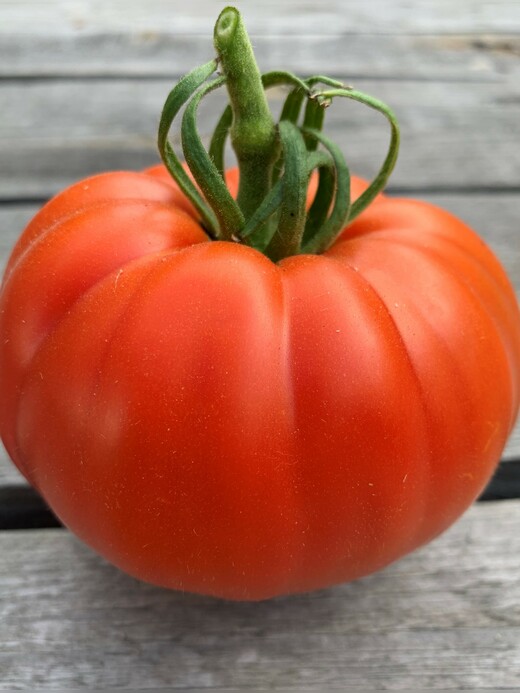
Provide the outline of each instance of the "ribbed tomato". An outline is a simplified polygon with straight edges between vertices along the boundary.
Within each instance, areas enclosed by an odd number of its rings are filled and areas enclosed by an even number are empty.
[[[493,471],[518,412],[520,381],[520,318],[515,294],[495,256],[473,232],[453,216],[426,203],[379,196],[324,254],[291,256],[275,263],[251,247],[231,242],[209,242],[189,204],[160,167],[146,173],[109,173],[80,182],[53,199],[31,222],[13,252],[0,293],[1,435],[13,460],[68,527],[104,557],[134,575],[159,585],[236,599],[258,599],[331,585],[370,573],[435,537],[459,516],[480,493]],[[228,185],[236,188],[236,172],[229,173]],[[355,197],[365,186],[354,180]]]

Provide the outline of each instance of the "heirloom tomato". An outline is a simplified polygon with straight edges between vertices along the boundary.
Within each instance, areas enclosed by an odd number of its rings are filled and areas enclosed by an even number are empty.
[[[228,171],[222,206],[216,205],[199,169],[215,175],[217,164],[199,166],[188,136],[186,156],[197,187],[163,141],[161,151],[167,164],[140,173],[116,172],[92,176],[57,195],[31,221],[12,253],[0,292],[0,435],[12,459],[68,528],[104,557],[132,575],[162,586],[234,599],[255,600],[337,584],[375,571],[440,534],[478,497],[493,472],[518,413],[520,381],[520,319],[516,295],[496,257],[473,231],[451,214],[425,202],[387,197],[380,192],[392,161],[372,186],[348,174],[335,148],[320,134],[318,112],[335,96],[358,98],[328,83],[317,93],[308,81],[291,91],[288,109],[302,88],[310,103],[304,127],[289,118],[272,127],[279,150],[265,165],[274,186],[262,191],[263,207],[254,198],[265,179],[261,163],[242,154],[244,107],[230,87],[234,119],[229,129],[241,171]],[[225,204],[239,220],[249,205],[256,217],[226,236]],[[344,197],[350,185],[352,195],[340,229],[332,236]],[[219,68],[231,82],[234,74],[228,53]],[[220,27],[220,41],[228,40],[230,16]],[[261,99],[271,77],[256,85]],[[302,193],[301,181],[311,179],[310,193]],[[336,197],[324,193],[332,182]]]

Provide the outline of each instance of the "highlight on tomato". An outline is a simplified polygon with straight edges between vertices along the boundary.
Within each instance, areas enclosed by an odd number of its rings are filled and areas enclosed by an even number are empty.
[[[239,11],[228,6],[218,18],[214,36],[216,58],[185,76],[166,98],[157,140],[163,164],[141,172],[111,172],[85,179],[57,195],[30,222],[12,252],[0,291],[0,434],[13,461],[67,527],[102,556],[128,573],[156,585],[237,600],[257,600],[322,588],[368,575],[433,539],[455,521],[480,494],[495,469],[518,413],[520,392],[520,314],[514,290],[495,255],[468,226],[448,212],[421,201],[388,197],[382,192],[397,158],[399,131],[394,113],[377,99],[324,76],[302,79],[283,71],[260,74]],[[353,99],[381,112],[390,124],[390,147],[379,173],[371,183],[352,176],[342,153],[323,131],[325,109],[339,98]],[[230,98],[206,151],[197,132],[197,109],[205,96],[217,88],[226,87]],[[269,110],[265,90],[282,84],[289,92],[277,123]],[[181,109],[182,165],[169,141],[170,126]],[[229,138],[239,167],[226,171],[224,154]]]

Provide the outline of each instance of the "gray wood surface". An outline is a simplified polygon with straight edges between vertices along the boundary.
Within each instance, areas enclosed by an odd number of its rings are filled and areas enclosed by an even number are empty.
[[[266,70],[284,65],[289,69],[305,72],[326,69],[329,73],[399,78],[454,79],[462,81],[496,80],[518,73],[520,10],[516,0],[485,2],[478,0],[423,0],[415,7],[407,0],[330,0],[310,3],[299,0],[265,0],[253,3],[237,0],[237,4],[245,14],[259,60]],[[66,75],[107,76],[122,75],[171,77],[207,59],[212,28],[219,6],[208,0],[195,0],[176,7],[168,0],[103,2],[96,0],[76,2],[25,0],[0,0],[0,75],[9,78]]]
[[[14,199],[51,195],[71,182],[88,174],[105,170],[143,167],[157,161],[155,140],[159,116],[166,96],[176,80],[146,79],[74,80],[59,79],[48,82],[0,82],[0,144],[2,156],[0,171],[0,195]],[[449,189],[495,187],[518,190],[520,177],[520,157],[513,155],[520,140],[520,79],[515,85],[474,83],[463,85],[440,80],[425,82],[357,79],[354,84],[392,105],[401,122],[402,142],[399,161],[392,177],[393,186]],[[342,146],[352,170],[364,176],[374,175],[386,152],[388,133],[386,123],[380,115],[352,101],[335,103],[327,112],[327,132]],[[223,95],[219,94],[201,107],[200,132],[206,136],[222,110]],[[285,93],[280,90],[271,95],[274,110],[280,106]],[[348,74],[339,75],[348,81]]]
[[[252,27],[250,32],[274,36],[291,34],[299,36],[311,33],[331,35],[341,34],[428,33],[434,32],[453,33],[506,33],[520,31],[520,7],[515,0],[461,0],[456,4],[451,0],[423,0],[411,9],[410,0],[366,0],[362,4],[356,0],[322,0],[313,3],[302,0],[263,0],[254,4],[244,0],[237,0],[234,4],[241,9]],[[101,32],[170,31],[190,36],[211,33],[217,13],[226,5],[208,0],[192,0],[188,3],[173,3],[169,0],[114,0],[110,3],[100,0],[44,0],[1,0],[3,22],[0,33],[38,34],[68,34]]]
[[[310,594],[254,604],[232,603],[157,589],[131,579],[97,557],[64,530],[0,532],[0,630],[3,643],[0,655],[0,688],[120,687],[225,690],[235,687],[241,690],[286,688],[293,691],[321,693],[334,687],[401,690],[520,687],[520,501],[505,501],[474,506],[455,526],[434,542],[378,574],[350,584]]]
[[[303,39],[291,32],[293,25],[286,18],[275,36],[262,34],[255,22],[249,21],[259,62],[265,70],[277,68],[281,65],[296,72],[313,73],[323,65],[331,75],[344,74],[385,78],[444,79],[463,82],[492,81],[519,74],[518,58],[520,42],[512,24],[508,24],[506,34],[478,34],[471,24],[460,27],[461,33],[417,32],[403,33],[398,27],[395,33],[372,33],[370,23],[359,33],[349,31],[330,33],[315,32],[311,17]],[[50,28],[44,33],[36,33],[40,27],[26,28],[26,33],[0,33],[0,76],[9,79],[66,76],[131,76],[135,77],[156,76],[171,77],[206,61],[211,44],[209,37],[215,16],[212,9],[199,33],[186,35],[171,27],[157,26],[145,31],[143,24],[128,31],[119,30],[116,37],[109,31],[63,31],[60,23]],[[247,7],[247,17],[251,15],[253,5]],[[0,17],[4,14],[0,3]]]

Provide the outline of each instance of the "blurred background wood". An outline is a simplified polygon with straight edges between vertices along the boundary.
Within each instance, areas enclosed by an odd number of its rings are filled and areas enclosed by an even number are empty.
[[[421,687],[520,687],[520,639],[517,525],[520,515],[520,500],[478,504],[444,537],[378,576],[345,587],[280,602],[236,606],[164,592],[138,584],[107,566],[62,530],[0,531],[0,688],[79,686],[168,686],[176,688],[273,687],[315,692],[332,685],[401,689]],[[429,199],[462,217],[496,250],[520,296],[520,3],[516,0],[419,0],[321,0],[264,0],[235,3],[243,12],[263,72],[283,66],[304,76],[324,72],[382,98],[394,108],[401,122],[403,145],[389,193]],[[178,4],[167,0],[46,0],[0,0],[0,265],[4,266],[10,249],[27,221],[49,196],[78,179],[108,169],[137,169],[158,162],[155,140],[159,114],[168,91],[182,74],[213,56],[212,28],[223,3],[198,0]],[[341,144],[351,166],[359,175],[372,176],[384,155],[388,134],[380,116],[347,102],[328,112],[328,132]],[[19,504],[33,502],[21,478],[2,451],[0,455],[0,488]],[[202,108],[201,132],[207,133],[220,112],[223,100],[218,94]],[[520,426],[516,426],[503,460],[520,459]],[[279,109],[285,92],[274,89],[269,96],[274,109]]]

